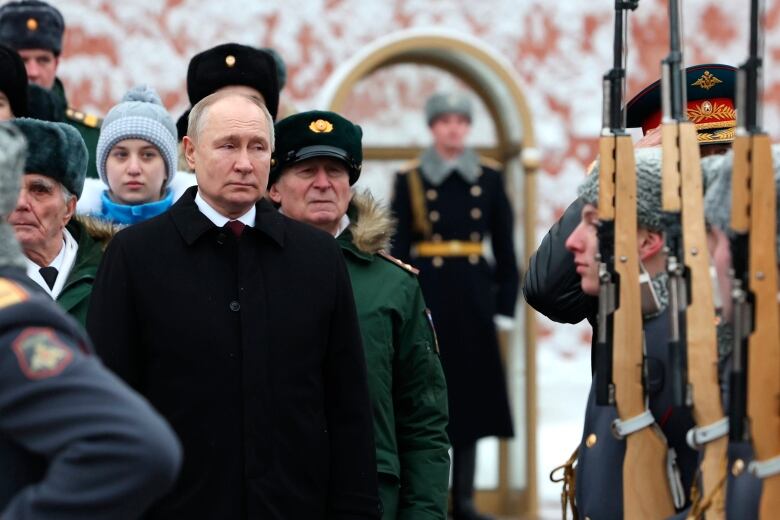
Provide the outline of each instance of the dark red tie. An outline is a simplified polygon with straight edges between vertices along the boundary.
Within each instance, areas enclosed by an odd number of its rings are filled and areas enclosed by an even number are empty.
[[[230,230],[237,238],[240,237],[246,225],[242,222],[237,220],[229,221],[226,225]]]

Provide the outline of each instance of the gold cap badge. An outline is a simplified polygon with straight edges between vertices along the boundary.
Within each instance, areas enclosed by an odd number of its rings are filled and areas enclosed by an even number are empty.
[[[28,29],[28,30],[33,31],[37,30],[38,26],[38,22],[34,17],[33,19],[32,17],[27,20],[26,25]]]
[[[692,82],[692,86],[698,86],[706,90],[708,90],[718,84],[723,82],[708,71],[705,71],[702,76],[693,83]]]
[[[225,62],[228,67],[232,67],[236,64],[236,60],[235,56],[231,55],[227,55],[225,59]]]
[[[322,119],[317,120],[312,122],[309,126],[310,130],[315,133],[330,133],[333,129],[333,124],[327,121]]]

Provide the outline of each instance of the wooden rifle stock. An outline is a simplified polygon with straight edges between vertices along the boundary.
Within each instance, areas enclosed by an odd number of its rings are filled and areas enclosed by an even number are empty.
[[[601,137],[600,146],[601,174],[599,200],[599,218],[615,217],[615,244],[614,265],[618,286],[618,304],[613,316],[613,375],[618,416],[624,421],[642,414],[647,410],[643,382],[644,358],[644,344],[639,281],[636,204],[636,173],[633,144],[629,135],[610,135]],[[630,434],[625,438],[626,448],[623,464],[623,510],[625,519],[657,519],[666,518],[675,512],[666,470],[667,456],[666,442],[655,424]],[[610,179],[614,179],[614,187],[610,190]]]
[[[770,138],[764,134],[738,136],[735,141],[732,227],[749,223],[748,284],[753,303],[753,328],[748,338],[748,361],[747,410],[755,459],[758,462],[780,456],[780,328],[777,297],[776,210],[776,197]],[[763,479],[760,507],[760,519],[765,520],[776,518],[780,509],[780,474]],[[744,204],[747,199],[748,211],[735,212],[739,204]]]
[[[697,427],[710,426],[724,418],[718,372],[718,349],[712,284],[709,272],[710,266],[703,209],[703,188],[697,132],[693,123],[687,121],[665,123],[662,131],[664,196],[668,185],[679,192],[677,207],[681,213],[684,256],[681,260],[686,268],[690,297],[685,310],[686,344],[679,347],[686,349],[688,380],[691,387],[692,411]],[[712,505],[706,512],[707,519],[724,518],[725,514],[723,489],[719,487],[727,471],[727,458],[728,436],[722,436],[701,446],[702,455],[699,467],[701,478],[701,496],[709,498]],[[667,178],[674,176],[678,182],[666,184]]]

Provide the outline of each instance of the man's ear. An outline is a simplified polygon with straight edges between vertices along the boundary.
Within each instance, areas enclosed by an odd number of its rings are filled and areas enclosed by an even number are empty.
[[[282,200],[281,194],[278,189],[277,186],[278,183],[273,183],[268,190],[268,195],[271,200],[276,204],[281,205],[281,198]]]
[[[194,171],[195,169],[194,157],[195,147],[193,142],[189,136],[185,135],[182,140],[183,149],[185,158],[190,170]]]
[[[77,202],[77,198],[75,196],[71,196],[68,201],[66,205],[66,212],[63,217],[63,226],[67,225],[75,214]]]
[[[662,232],[639,228],[637,236],[639,253],[640,260],[644,262],[656,256],[663,250],[665,243],[664,237]]]

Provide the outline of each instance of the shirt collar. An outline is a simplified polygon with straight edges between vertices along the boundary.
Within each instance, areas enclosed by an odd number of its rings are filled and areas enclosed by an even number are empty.
[[[223,227],[228,222],[232,220],[236,220],[240,221],[249,227],[253,227],[255,223],[256,213],[256,208],[253,204],[250,209],[244,214],[236,219],[231,219],[221,214],[208,203],[201,195],[199,190],[195,196],[195,203],[202,214],[206,216],[216,227]]]

